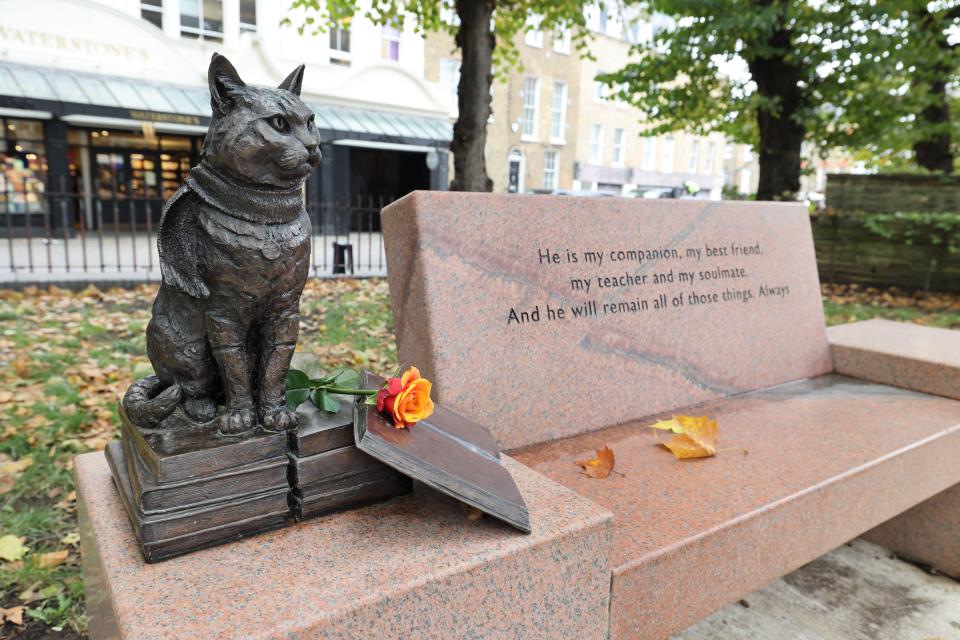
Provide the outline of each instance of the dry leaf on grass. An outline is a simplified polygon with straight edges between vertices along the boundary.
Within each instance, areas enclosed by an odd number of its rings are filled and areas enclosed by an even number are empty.
[[[9,562],[20,560],[26,552],[28,548],[23,545],[23,538],[10,534],[0,537],[0,559]]]
[[[69,549],[64,549],[59,551],[44,553],[37,557],[37,566],[45,568],[55,567],[66,562],[69,556]]]
[[[9,608],[4,608],[0,607],[0,624],[8,622],[18,626],[23,624],[23,615],[25,610],[25,606],[17,606]]]
[[[586,460],[575,461],[575,463],[583,468],[583,473],[591,478],[600,479],[605,479],[614,471],[615,461],[614,451],[609,446],[605,446],[601,449],[596,450],[596,457]]]
[[[685,459],[711,457],[717,454],[718,430],[718,425],[717,421],[706,416],[693,416],[679,415],[667,420],[661,420],[650,426],[654,429],[669,431],[674,434],[669,441],[658,443],[669,450],[679,459]],[[737,449],[746,453],[746,449]]]

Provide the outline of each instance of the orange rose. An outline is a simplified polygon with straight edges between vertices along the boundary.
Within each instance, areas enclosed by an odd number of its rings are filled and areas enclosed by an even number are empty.
[[[377,395],[377,407],[379,411],[386,411],[392,418],[397,429],[408,427],[432,415],[434,406],[430,396],[432,385],[430,381],[420,376],[419,370],[415,367],[411,367],[399,378],[390,378],[379,391]]]

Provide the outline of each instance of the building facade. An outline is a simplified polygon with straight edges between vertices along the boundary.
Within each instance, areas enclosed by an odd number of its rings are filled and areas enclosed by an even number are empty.
[[[323,161],[307,185],[307,202],[355,199],[393,199],[415,189],[443,189],[448,184],[446,155],[451,133],[445,96],[437,84],[424,81],[424,39],[412,31],[378,27],[362,19],[332,33],[299,35],[293,26],[280,26],[286,16],[297,26],[304,16],[288,12],[289,2],[269,0],[0,0],[0,234],[30,233],[31,224],[52,231],[156,224],[163,200],[172,194],[199,157],[210,114],[206,69],[213,51],[226,55],[249,83],[276,86],[300,63],[306,63],[302,97],[314,110],[323,141]]]
[[[516,43],[523,69],[513,69],[494,80],[492,91],[492,116],[488,126],[486,153],[487,166],[495,191],[546,192],[561,190],[591,191],[638,197],[670,197],[693,193],[718,200],[726,181],[732,183],[743,174],[729,175],[725,161],[728,145],[722,135],[697,136],[679,132],[655,137],[646,133],[645,113],[612,97],[605,85],[594,80],[598,74],[620,69],[627,63],[631,44],[652,37],[659,21],[641,20],[620,14],[615,4],[600,3],[587,9],[587,24],[592,34],[587,57],[570,44],[570,35],[532,31],[518,37]],[[456,86],[459,79],[459,55],[450,36],[433,32],[426,37],[425,76],[439,83],[447,95],[451,118],[456,116]],[[743,145],[733,145],[730,152],[743,152]],[[750,178],[741,183],[749,190]]]

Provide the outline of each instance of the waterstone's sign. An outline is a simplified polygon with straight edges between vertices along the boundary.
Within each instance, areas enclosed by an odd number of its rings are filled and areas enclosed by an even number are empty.
[[[416,192],[383,210],[383,224],[400,360],[417,363],[435,383],[439,400],[488,427],[507,449],[625,422],[727,395],[828,372],[830,368],[809,218],[801,205],[762,203],[609,199]]]

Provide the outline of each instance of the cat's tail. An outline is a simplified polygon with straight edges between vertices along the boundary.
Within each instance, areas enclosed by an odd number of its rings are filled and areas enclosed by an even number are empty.
[[[159,379],[155,376],[149,376],[134,382],[127,391],[122,401],[123,408],[130,420],[136,424],[145,427],[155,427],[175,410],[181,399],[182,393],[180,386],[175,384],[165,388]]]

